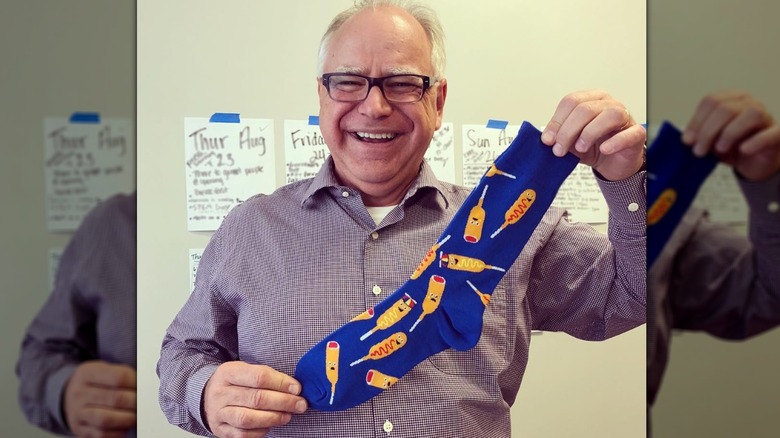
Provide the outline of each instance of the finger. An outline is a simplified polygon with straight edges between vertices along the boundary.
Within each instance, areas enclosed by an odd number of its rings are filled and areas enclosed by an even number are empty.
[[[640,124],[635,124],[615,134],[601,144],[599,149],[602,154],[607,155],[611,155],[631,148],[632,147],[638,147],[645,144],[647,136],[646,130]]]
[[[79,423],[83,425],[102,430],[128,430],[136,425],[136,413],[124,410],[114,410],[101,407],[90,406],[83,409],[79,418]]]
[[[132,368],[126,365],[99,363],[95,367],[84,369],[82,376],[85,382],[92,386],[101,386],[109,388],[119,388],[136,389],[136,371]]]
[[[281,412],[298,413],[304,413],[307,407],[306,401],[302,397],[272,390],[245,388],[235,388],[238,389],[237,399],[229,403],[233,406],[246,407],[261,410],[269,410]]]
[[[135,391],[131,390],[113,389],[107,389],[104,387],[91,387],[90,390],[84,392],[80,398],[85,405],[102,406],[100,407],[108,408],[135,411],[136,409],[137,396]]]
[[[602,141],[602,139],[610,137],[625,127],[632,124],[632,120],[627,109],[618,104],[613,104],[602,109],[600,113],[589,123],[584,128],[577,139],[575,140],[574,147],[579,152],[586,152],[592,147]]]
[[[567,117],[558,130],[553,147],[553,151],[556,156],[563,156],[570,150],[574,148],[577,141],[581,136],[583,129],[597,117],[603,105],[602,101],[588,101],[579,104]]]
[[[272,411],[256,410],[242,407],[228,406],[220,410],[219,419],[219,423],[225,423],[233,427],[246,430],[265,429],[281,426],[287,424],[293,416],[289,413]]]
[[[768,150],[773,147],[778,149],[778,153],[780,156],[780,125],[772,125],[772,126],[759,132],[746,140],[739,146],[739,151],[745,155],[752,156]]]
[[[709,113],[709,116],[704,120],[700,126],[696,136],[696,140],[693,146],[693,154],[699,157],[703,157],[713,150],[714,144],[726,126],[734,120],[740,112],[731,105],[719,105]]]
[[[767,126],[771,123],[771,119],[767,118],[767,114],[761,107],[753,106],[748,106],[741,111],[731,122],[727,124],[718,137],[714,146],[716,153],[723,154],[732,149],[743,141]]]
[[[223,365],[231,365],[224,368],[224,377],[229,384],[251,388],[268,389],[295,395],[300,393],[301,387],[300,383],[290,376],[263,365],[254,365],[238,362],[234,363],[227,363]]]
[[[600,100],[609,97],[607,93],[601,90],[589,90],[579,92],[571,93],[563,97],[559,103],[551,119],[546,125],[541,137],[542,143],[552,147],[557,139],[557,133],[564,122],[569,116],[572,111],[581,103],[587,101]]]
[[[713,93],[702,98],[697,107],[691,119],[683,132],[682,141],[689,145],[694,145],[697,141],[699,136],[699,132],[705,121],[709,118],[711,113],[719,106],[729,100],[739,99],[744,93],[727,91],[723,92]]]

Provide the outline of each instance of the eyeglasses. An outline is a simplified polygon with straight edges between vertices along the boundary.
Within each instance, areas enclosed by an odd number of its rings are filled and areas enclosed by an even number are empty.
[[[355,102],[365,100],[373,86],[378,86],[387,101],[398,103],[410,103],[420,101],[426,89],[430,88],[431,78],[427,76],[412,74],[399,74],[376,78],[350,73],[327,73],[322,75],[322,83],[326,88],[331,99],[341,102]]]

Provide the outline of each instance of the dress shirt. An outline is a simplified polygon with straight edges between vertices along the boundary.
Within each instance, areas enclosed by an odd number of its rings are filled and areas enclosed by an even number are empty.
[[[200,261],[194,291],[167,330],[157,368],[160,379],[160,404],[169,421],[187,430],[208,436],[200,404],[204,386],[220,363],[235,360],[267,365],[291,376],[300,357],[329,333],[387,297],[406,281],[471,191],[436,179],[425,162],[418,177],[399,204],[377,226],[371,218],[357,190],[338,184],[329,158],[315,178],[289,184],[268,195],[256,195],[231,211],[213,236]],[[481,337],[476,347],[464,352],[448,349],[421,362],[391,388],[357,407],[337,412],[308,411],[294,416],[288,425],[272,429],[268,437],[386,437],[391,430],[393,437],[505,437],[510,435],[510,408],[516,397],[528,358],[531,330],[563,331],[582,339],[603,340],[645,323],[645,210],[644,171],[621,182],[599,181],[611,211],[608,237],[583,223],[569,223],[563,209],[550,208],[519,256],[497,287],[486,309]]]
[[[648,313],[648,412],[657,395],[668,359],[672,329],[703,331],[717,337],[733,340],[745,339],[780,325],[780,196],[780,173],[764,182],[750,182],[737,178],[749,208],[749,239],[725,225],[709,222],[705,211],[692,207],[680,222],[648,274],[648,287],[651,297],[651,307]]]
[[[60,434],[70,434],[61,407],[65,384],[81,362],[97,359],[136,367],[136,192],[131,195],[116,195],[99,204],[86,216],[66,247],[60,259],[53,291],[30,325],[23,340],[16,370],[20,380],[19,397],[21,407],[30,422],[44,429]],[[128,435],[135,436],[134,430]]]

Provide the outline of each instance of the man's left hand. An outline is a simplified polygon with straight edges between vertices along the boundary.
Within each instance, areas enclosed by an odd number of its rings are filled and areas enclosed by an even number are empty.
[[[546,126],[542,135],[542,143],[553,147],[553,153],[557,156],[564,156],[568,151],[579,157],[581,163],[589,165],[607,180],[616,181],[630,177],[640,170],[644,161],[644,147],[646,140],[646,130],[632,118],[625,106],[602,90],[589,90],[568,94],[560,101],[553,116]]]

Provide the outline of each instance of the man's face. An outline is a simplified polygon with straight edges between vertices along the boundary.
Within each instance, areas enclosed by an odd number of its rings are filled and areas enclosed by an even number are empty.
[[[442,80],[427,90],[419,102],[407,103],[392,103],[387,101],[378,87],[372,87],[367,98],[359,102],[338,102],[331,99],[320,81],[318,88],[320,107],[320,127],[334,161],[337,176],[342,184],[354,187],[362,192],[367,205],[386,205],[398,202],[416,176],[434,131],[440,127],[446,91],[446,81]],[[376,10],[365,10],[352,17],[333,34],[323,64],[323,73],[336,72],[349,72],[375,77],[404,73],[432,76],[431,48],[424,30],[411,16],[395,8],[383,7]]]

